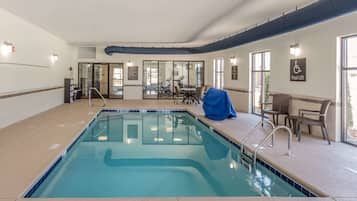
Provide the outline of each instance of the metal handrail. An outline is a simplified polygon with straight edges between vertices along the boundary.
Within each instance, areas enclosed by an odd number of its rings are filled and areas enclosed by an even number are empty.
[[[101,107],[105,107],[106,106],[106,102],[104,97],[102,95],[97,88],[92,87],[88,89],[90,90],[89,91],[88,93],[89,97],[88,102],[89,100],[89,106],[92,106],[91,95],[92,90],[93,90],[99,95],[103,102],[103,106]]]
[[[256,158],[257,152],[258,152],[260,147],[271,137],[272,137],[272,145],[274,145],[274,136],[277,130],[282,129],[283,129],[287,130],[289,134],[288,143],[288,151],[287,155],[290,156],[291,154],[291,146],[292,134],[291,129],[286,126],[278,126],[274,128],[271,133],[264,138],[258,145],[255,149],[254,152],[254,156],[253,161],[255,165],[256,162]]]
[[[275,126],[273,122],[269,120],[265,119],[266,120],[262,120],[257,123],[254,127],[242,140],[240,144],[241,146],[241,151],[245,150],[244,149],[244,144],[249,138],[250,137],[253,135],[251,134],[254,130],[255,129],[261,124],[263,126],[265,121],[266,122],[272,127],[273,130],[275,127]],[[274,144],[274,138],[272,138],[272,144]]]

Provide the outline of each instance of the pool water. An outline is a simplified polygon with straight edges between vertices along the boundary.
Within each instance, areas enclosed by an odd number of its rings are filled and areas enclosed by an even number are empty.
[[[42,198],[79,197],[172,197],[217,196],[305,196],[305,195],[258,163],[257,167],[250,171],[239,162],[240,152],[238,148],[185,112],[101,112],[96,119],[49,173],[32,190],[28,197]]]

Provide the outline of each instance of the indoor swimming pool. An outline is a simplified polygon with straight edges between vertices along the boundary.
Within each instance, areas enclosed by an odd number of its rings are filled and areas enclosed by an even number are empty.
[[[24,196],[29,198],[94,197],[176,197],[233,196],[289,196],[294,197],[315,196],[303,187],[277,171],[259,159],[255,168],[250,169],[240,164],[240,152],[239,147],[230,142],[186,112],[180,111],[117,111],[105,110],[100,112],[89,126],[67,150],[29,190]]]

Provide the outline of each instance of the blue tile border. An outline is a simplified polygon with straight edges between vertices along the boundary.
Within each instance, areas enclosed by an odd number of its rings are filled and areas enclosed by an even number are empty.
[[[44,174],[31,188],[24,196],[24,198],[31,198],[31,197],[33,194],[37,189],[44,181],[49,175],[62,159],[63,157],[64,156],[60,156],[50,167]]]
[[[76,138],[68,147],[61,156],[60,155],[57,159],[35,183],[24,195],[24,198],[30,198],[37,189],[44,181],[68,152],[72,149],[74,145],[78,142],[80,138],[87,130],[96,120],[102,112],[114,112],[137,113],[145,113],[147,112],[154,113],[158,112],[163,113],[173,113],[182,112],[188,114],[196,120],[230,143],[240,150],[242,150],[240,146],[218,131],[207,124],[190,112],[186,110],[137,110],[105,109],[100,110],[90,122],[81,132]],[[286,182],[299,191],[308,197],[319,197],[319,196],[306,188],[302,185],[290,178],[273,167],[269,164],[258,158],[257,159],[257,163],[258,163]]]

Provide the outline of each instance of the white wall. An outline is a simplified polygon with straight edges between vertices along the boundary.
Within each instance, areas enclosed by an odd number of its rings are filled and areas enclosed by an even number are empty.
[[[63,78],[69,75],[68,67],[73,64],[74,59],[73,48],[64,41],[60,39],[40,28],[21,19],[2,9],[0,9],[0,42],[8,41],[14,44],[16,48],[15,52],[8,56],[0,55],[0,95],[11,94],[17,92],[30,91],[36,89],[41,89],[53,87],[63,86]],[[63,103],[63,88],[51,91],[43,92],[32,95],[27,95],[4,99],[0,99],[0,128],[38,113],[49,109]],[[59,55],[59,59],[57,63],[53,64],[50,63],[49,56],[54,53]]]
[[[343,16],[312,26],[307,27],[296,31],[257,41],[244,45],[226,50],[212,53],[208,55],[206,67],[210,78],[212,73],[212,64],[214,58],[225,58],[225,87],[249,90],[249,75],[250,69],[249,58],[249,54],[253,52],[265,50],[270,50],[272,58],[271,63],[271,91],[291,94],[300,97],[306,97],[320,99],[331,99],[334,103],[329,112],[328,121],[328,127],[330,137],[335,140],[340,140],[340,108],[339,71],[340,69],[338,56],[339,50],[337,43],[339,37],[357,33],[357,27],[353,26],[357,18],[357,12]],[[307,57],[307,82],[291,82],[289,76],[289,61],[292,57],[289,52],[289,45],[298,42],[302,51],[301,58]],[[249,95],[244,93],[232,92],[240,98],[233,98],[238,107],[242,106],[239,110],[249,111]],[[239,76],[238,81],[231,80],[231,66],[228,59],[235,55],[239,61]],[[298,108],[304,108],[308,107],[317,109],[320,105],[312,105],[305,102],[297,101],[293,101],[292,112],[296,112]],[[315,130],[315,134],[320,135],[319,131]]]

